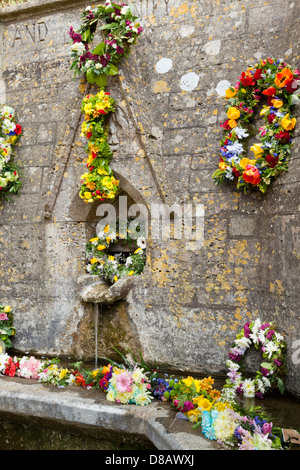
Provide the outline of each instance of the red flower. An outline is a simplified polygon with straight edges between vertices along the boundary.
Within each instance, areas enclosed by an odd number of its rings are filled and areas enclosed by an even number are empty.
[[[21,125],[17,124],[16,123],[15,132],[18,136],[19,135],[22,133],[22,129]]]
[[[246,183],[250,183],[254,185],[258,185],[260,181],[260,176],[259,171],[255,166],[251,165],[247,164],[249,165],[246,165],[245,170],[243,174],[243,178]]]
[[[277,116],[273,113],[272,113],[268,115],[268,121],[269,123],[273,123],[273,122],[276,117]]]
[[[288,131],[281,131],[275,135],[276,139],[281,140],[283,142],[287,142],[289,141],[291,136],[290,135]]]
[[[241,174],[238,170],[234,167],[232,171],[233,175],[238,178]]]
[[[90,131],[91,132],[87,132],[87,139],[90,139],[92,136],[92,132]]]
[[[276,89],[274,87],[270,87],[268,88],[262,92],[263,94],[268,96],[272,96],[276,93]]]
[[[222,123],[219,125],[226,130],[231,130],[231,128],[228,123],[229,119],[227,119]]]
[[[271,168],[273,168],[277,165],[279,158],[280,157],[274,157],[270,154],[268,154],[265,158]]]
[[[262,74],[262,69],[257,69],[254,74],[253,77],[254,80],[257,80],[261,78]]]
[[[297,90],[299,85],[299,82],[300,81],[292,79],[294,80],[290,80],[285,86],[285,89],[290,93],[292,93]]]
[[[255,84],[255,81],[254,81],[252,76],[248,76],[244,71],[239,79],[243,86],[251,86]]]

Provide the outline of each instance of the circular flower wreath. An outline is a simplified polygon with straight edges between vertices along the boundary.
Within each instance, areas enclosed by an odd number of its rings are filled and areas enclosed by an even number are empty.
[[[0,199],[3,198],[10,201],[10,194],[18,194],[22,185],[19,179],[20,169],[12,161],[14,146],[22,133],[22,127],[15,122],[15,111],[9,106],[3,104],[0,108]]]
[[[84,114],[85,119],[82,125],[82,131],[81,135],[89,139],[85,149],[88,154],[87,165],[88,172],[84,173],[81,177],[81,186],[79,196],[87,203],[92,202],[95,200],[114,199],[119,191],[119,181],[114,178],[112,169],[110,168],[109,163],[112,156],[112,152],[108,143],[108,121],[107,123],[108,114],[115,111],[113,98],[106,91],[102,90],[95,95],[90,94],[83,99],[81,109]]]
[[[221,141],[219,167],[212,176],[217,184],[227,181],[233,182],[239,188],[243,188],[245,193],[250,189],[255,189],[265,193],[272,181],[288,168],[287,164],[290,153],[290,149],[292,142],[292,132],[296,124],[296,118],[291,116],[294,106],[299,100],[297,92],[300,82],[300,71],[281,61],[268,58],[242,73],[235,87],[228,88],[225,93],[227,114],[227,119],[220,125],[224,130],[224,137]],[[250,137],[256,135],[256,131],[251,123],[255,108],[260,101],[263,105],[260,115],[264,119],[264,124],[259,130],[259,135],[260,142],[254,144],[250,149],[254,154],[252,158],[247,156],[247,144]],[[263,96],[266,100],[266,104],[262,103]]]
[[[282,335],[277,332],[273,323],[262,323],[260,319],[256,319],[253,323],[247,322],[242,329],[237,335],[233,346],[229,352],[229,359],[226,364],[229,369],[228,376],[230,378],[226,380],[225,389],[232,389],[238,394],[242,394],[246,397],[252,397],[256,396],[262,399],[264,394],[277,386],[282,394],[284,391],[284,385],[281,377],[285,374],[285,358],[286,344]],[[242,375],[242,365],[240,365],[248,348],[253,345],[257,349],[262,351],[265,361],[260,364],[260,369],[256,374],[255,379],[245,379]]]
[[[82,73],[86,74],[87,81],[92,84],[96,83],[100,87],[105,87],[107,82],[107,75],[115,75],[119,72],[116,66],[122,58],[128,56],[130,52],[130,46],[136,42],[136,38],[142,33],[143,29],[137,21],[139,19],[133,15],[129,6],[124,3],[118,4],[108,1],[103,5],[99,5],[94,8],[88,7],[82,12],[81,21],[81,26],[76,30],[71,26],[69,32],[72,41],[71,50],[71,56],[73,60],[71,67],[75,76]],[[105,23],[99,28],[105,32],[106,39],[90,51],[90,47],[94,37],[98,20],[102,20]]]
[[[131,237],[130,222],[127,227],[127,238],[122,238],[119,233],[118,224],[112,225],[107,224],[104,229],[88,242],[86,248],[86,269],[89,274],[97,275],[102,279],[112,284],[124,276],[141,274],[144,268],[146,260],[146,240],[142,235],[137,238]],[[128,253],[121,252],[112,254],[109,250],[110,245],[115,245],[119,242],[125,242],[127,246],[132,249],[132,253]],[[136,226],[134,230],[136,236],[140,226]]]

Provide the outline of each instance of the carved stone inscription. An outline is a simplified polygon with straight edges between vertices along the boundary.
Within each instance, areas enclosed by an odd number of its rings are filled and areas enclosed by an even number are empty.
[[[19,45],[26,45],[32,43],[36,43],[41,42],[45,40],[48,33],[48,27],[44,21],[37,21],[30,24],[14,25],[14,30],[12,34],[12,41],[11,48]]]

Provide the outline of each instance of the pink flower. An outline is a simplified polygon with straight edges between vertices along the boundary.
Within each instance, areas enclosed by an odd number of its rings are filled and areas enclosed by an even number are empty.
[[[1,314],[0,312],[0,320],[8,320],[8,318],[6,314],[7,313],[2,312]]]
[[[117,376],[116,383],[117,390],[122,393],[129,391],[132,380],[131,376],[126,372],[123,372]]]
[[[271,423],[267,423],[267,422],[263,424],[262,429],[264,435],[270,433],[271,433],[273,424],[271,421]]]

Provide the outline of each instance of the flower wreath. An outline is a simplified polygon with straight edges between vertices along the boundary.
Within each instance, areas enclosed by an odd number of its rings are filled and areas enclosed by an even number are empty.
[[[81,176],[81,186],[79,196],[87,203],[92,202],[95,200],[114,199],[119,189],[119,181],[114,178],[113,173],[109,165],[112,154],[108,141],[108,125],[107,120],[108,114],[115,111],[113,98],[106,91],[102,90],[95,95],[88,95],[83,99],[81,109],[84,114],[85,119],[82,125],[82,131],[81,135],[89,139],[85,149],[88,154],[87,165],[88,171]]]
[[[299,100],[297,92],[300,82],[300,71],[281,61],[268,58],[242,73],[235,87],[228,88],[225,93],[227,114],[227,119],[220,125],[224,130],[224,137],[221,141],[219,167],[212,176],[217,184],[227,181],[233,182],[239,188],[245,191],[255,189],[265,193],[272,181],[289,168],[287,164],[292,143],[292,132],[296,124],[296,118],[291,116],[294,106]],[[250,149],[254,154],[253,158],[247,158],[247,138],[256,135],[256,131],[251,123],[255,108],[264,96],[267,100],[260,113],[265,123],[259,130],[260,142],[253,145]]]
[[[94,238],[90,239],[86,246],[86,269],[88,273],[97,275],[104,280],[112,284],[122,277],[130,275],[138,275],[143,271],[146,260],[146,241],[142,234],[137,239],[130,236],[131,232],[130,227],[130,220],[127,226],[127,238],[121,238],[118,228],[119,224],[113,225],[107,224],[102,231],[97,234]],[[120,241],[125,241],[127,245],[132,248],[133,254],[117,253],[113,255],[108,250],[110,246]],[[134,231],[138,233],[139,229],[138,225]]]
[[[10,194],[18,194],[22,185],[19,179],[20,169],[12,161],[14,146],[22,133],[22,127],[15,122],[15,111],[9,106],[3,104],[0,108],[0,199],[3,198],[10,201]]]
[[[87,81],[92,84],[96,83],[100,87],[105,87],[107,82],[107,75],[115,75],[119,72],[116,66],[122,58],[128,56],[130,52],[130,46],[135,43],[138,36],[142,33],[143,29],[137,21],[139,19],[133,15],[129,6],[124,3],[117,4],[109,0],[103,5],[99,5],[94,8],[88,7],[82,12],[81,19],[81,26],[76,30],[71,26],[69,32],[72,41],[71,48],[71,56],[73,60],[71,67],[74,72],[74,76],[82,73],[86,74]],[[90,45],[93,40],[97,24],[100,19],[105,23],[99,28],[105,32],[106,39],[90,51]]]
[[[12,311],[11,306],[7,305],[4,305],[0,304],[0,340],[4,343],[6,348],[10,348],[12,345],[10,337],[14,335],[16,330],[13,326],[13,315]]]
[[[253,323],[247,322],[242,329],[237,335],[233,346],[229,352],[229,359],[226,364],[229,369],[228,377],[224,389],[232,388],[237,394],[241,393],[248,397],[252,397],[256,396],[262,398],[264,394],[273,388],[278,387],[282,394],[284,391],[284,385],[281,377],[285,374],[285,356],[286,344],[282,335],[277,332],[273,323],[262,323],[260,319],[256,319]],[[256,374],[255,379],[244,379],[240,370],[242,367],[238,364],[243,358],[248,348],[252,346],[253,344],[257,350],[261,349],[263,356],[266,360],[260,364],[260,369]]]

